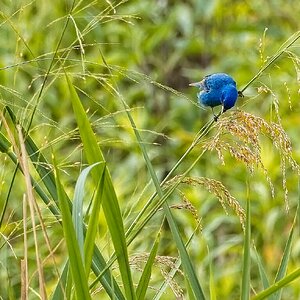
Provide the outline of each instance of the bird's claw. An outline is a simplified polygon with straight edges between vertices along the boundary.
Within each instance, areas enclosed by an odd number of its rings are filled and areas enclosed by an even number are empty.
[[[222,110],[216,115],[217,114],[213,114],[214,118],[214,121],[217,122],[219,117],[225,112],[224,108],[222,108]]]
[[[242,98],[244,98],[245,97],[242,91],[238,91],[238,96]]]

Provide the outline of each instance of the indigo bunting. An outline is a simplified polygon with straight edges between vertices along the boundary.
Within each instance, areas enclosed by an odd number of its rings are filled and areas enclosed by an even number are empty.
[[[200,90],[197,96],[199,104],[202,105],[211,107],[216,121],[218,117],[221,114],[234,106],[238,97],[239,96],[243,97],[242,93],[237,91],[236,83],[233,78],[228,75],[224,73],[216,73],[211,75],[206,76],[202,81],[194,83],[189,84],[190,86],[194,86],[199,88]],[[222,104],[222,110],[219,115],[217,116],[214,114],[213,107],[217,106]]]

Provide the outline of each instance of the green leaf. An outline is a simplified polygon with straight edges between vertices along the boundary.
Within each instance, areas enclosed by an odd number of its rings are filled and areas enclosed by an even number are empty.
[[[25,144],[26,150],[30,158],[30,159],[38,173],[44,185],[50,194],[55,203],[51,202],[49,197],[44,191],[38,183],[32,178],[32,185],[38,193],[44,202],[56,218],[59,219],[59,212],[57,208],[58,207],[57,200],[57,195],[54,176],[53,171],[49,166],[49,164],[32,139],[29,135],[24,134],[25,138]],[[5,109],[8,113],[15,127],[18,123],[15,115],[11,109],[7,105]],[[14,163],[18,166],[18,163],[16,159],[15,154],[11,152],[10,148],[8,148],[7,153]],[[25,132],[24,128],[22,128],[22,131]]]
[[[53,294],[51,299],[54,300],[59,300],[64,299],[64,295],[68,294],[71,292],[67,291],[67,282],[68,277],[69,265],[68,261],[67,261],[63,269],[63,271],[59,279]],[[68,287],[69,289],[70,287],[70,286]]]
[[[46,159],[34,142],[30,136],[25,132],[24,128],[22,128],[22,130],[25,134],[24,133],[25,138],[25,142],[26,150],[34,166],[48,191],[56,203],[57,203],[57,197],[55,180],[54,176],[53,171],[50,166]],[[10,117],[15,125],[17,124],[16,116],[15,115],[11,109],[7,106],[5,108],[8,112]]]
[[[184,244],[181,238],[177,225],[169,207],[165,201],[163,204],[163,208],[168,222],[174,239],[178,249],[180,255],[182,260],[182,265],[191,285],[193,292],[196,298],[200,300],[205,298],[201,287],[196,275],[195,271],[191,262]],[[161,200],[163,198],[163,193],[159,182],[146,150],[145,144],[144,144],[134,121],[130,113],[129,107],[125,101],[120,93],[117,93],[123,105],[132,128],[134,132],[147,166],[149,172],[152,180],[155,186],[157,194]],[[110,69],[106,62],[104,57],[102,53],[100,52],[103,61],[110,73]]]
[[[0,132],[0,150],[3,154],[4,153],[8,154],[10,151],[11,144],[8,140],[3,134],[4,133]]]
[[[50,164],[43,155],[35,143],[29,135],[26,135],[25,145],[30,158],[34,166],[37,170],[41,180],[49,192],[52,198],[58,204],[55,179],[52,169],[49,169]],[[110,272],[102,255],[97,247],[93,244],[88,246],[92,249],[93,254],[92,265],[92,269],[96,276],[102,275],[100,279],[102,285],[110,297],[123,300],[124,298],[119,286]],[[38,194],[56,218],[60,221],[60,212],[58,206],[54,205],[49,197],[39,183],[31,177],[32,185]],[[7,154],[16,167],[22,171],[18,163],[16,156],[12,151],[11,144],[4,135],[0,132],[0,142],[1,144],[0,151]],[[14,125],[16,126],[18,122],[12,110],[6,107],[7,112],[8,111]],[[64,192],[66,198],[69,204],[71,210],[72,205],[66,193]],[[5,205],[4,206],[1,218],[2,221],[5,212]],[[5,204],[7,203],[10,194],[8,194]],[[24,128],[21,129],[25,132]]]
[[[152,266],[153,266],[156,255],[157,252],[160,239],[160,231],[157,236],[154,244],[152,248],[149,256],[147,261],[140,279],[138,285],[136,293],[137,295],[137,299],[142,300],[145,298],[146,292],[150,281],[151,275]]]
[[[88,284],[82,260],[78,243],[76,236],[75,230],[73,225],[71,213],[69,208],[69,204],[66,197],[60,180],[60,176],[54,160],[55,175],[58,198],[61,211],[61,215],[63,227],[64,235],[68,251],[68,254],[73,281],[75,288],[77,299],[91,299],[89,291]]]
[[[122,293],[119,286],[112,275],[109,271],[106,263],[98,248],[96,247],[92,247],[94,248],[92,264],[92,268],[95,274],[95,275],[99,277],[102,285],[105,289],[105,290],[110,297],[110,298],[118,300],[125,300],[125,298]],[[101,274],[103,276],[98,276]]]
[[[300,278],[300,268],[297,269],[286,276],[282,279],[271,285],[270,287],[254,296],[253,298],[252,296],[252,300],[260,300],[264,299],[273,294],[281,289],[285,286],[289,284],[296,279]]]
[[[182,265],[185,273],[188,278],[189,283],[196,298],[200,300],[205,299],[202,289],[198,280],[192,263],[187,252],[187,250],[181,238],[178,227],[170,209],[166,201],[162,206],[172,233],[174,239],[180,255],[182,261]],[[162,190],[155,172],[147,153],[145,146],[137,129],[133,119],[128,109],[126,104],[123,99],[121,99],[126,109],[126,112],[130,122],[135,134],[143,155],[148,169],[156,189],[156,191],[160,199],[163,199],[164,197]]]
[[[111,235],[113,244],[116,252],[120,271],[126,296],[129,299],[135,299],[135,294],[132,281],[128,256],[122,217],[116,195],[110,175],[107,168],[103,165],[97,165],[91,172],[96,187],[101,180],[102,174],[105,170],[103,189],[103,195],[102,205],[107,224]],[[77,93],[68,76],[65,73],[71,96],[71,100],[74,112],[77,122],[86,158],[89,164],[91,165],[97,162],[106,162],[97,141],[86,114]]]
[[[208,247],[209,264],[210,275],[209,279],[210,293],[210,300],[215,300],[217,299],[216,294],[216,286],[214,278],[214,272],[212,262],[211,256]]]
[[[53,172],[53,170],[48,167],[50,164],[45,158],[35,143],[28,134],[25,141],[26,148],[33,165],[37,170],[41,180],[49,192],[52,198],[58,204],[55,179]],[[92,269],[96,276],[99,276],[100,272],[103,276],[100,279],[101,283],[109,295],[118,299],[125,299],[118,285],[112,275],[107,268],[105,260],[97,247],[95,247],[93,243],[91,246],[93,253],[93,258]],[[60,212],[58,207],[52,203],[49,197],[38,183],[31,176],[32,185],[46,205],[57,219],[60,221]],[[0,141],[2,137],[2,140],[3,149],[0,148],[0,150],[7,154],[15,165],[21,170],[15,155],[11,150],[11,146],[5,136],[0,131]],[[11,118],[14,125],[16,126],[18,122],[12,110],[6,108]],[[66,193],[64,193],[71,210],[72,205]],[[3,216],[5,212],[5,206],[2,215]],[[22,128],[23,132],[24,128]]]
[[[100,163],[96,163],[84,169],[79,176],[75,186],[74,196],[73,203],[73,209],[72,214],[74,226],[82,258],[84,261],[84,228],[83,224],[84,224],[83,210],[84,192],[84,188],[87,177],[89,173],[95,166],[99,164]]]
[[[248,300],[250,296],[250,249],[251,229],[251,220],[250,201],[248,196],[247,198],[246,219],[245,229],[244,244],[243,266],[242,278],[241,297],[242,300]]]
[[[259,270],[260,277],[262,284],[265,290],[266,289],[270,286],[270,285],[265,269],[263,265],[260,257],[255,247],[254,249],[256,256],[256,260]]]
[[[97,187],[96,191],[95,196],[92,200],[92,205],[91,214],[89,218],[89,223],[88,223],[86,235],[84,244],[85,262],[85,266],[87,273],[89,269],[90,269],[92,261],[95,242],[96,235],[99,221],[99,216],[100,206],[101,206],[104,187],[104,181],[106,172],[106,168],[104,168],[101,179]]]
[[[275,279],[275,283],[277,282],[285,276],[287,269],[290,255],[291,251],[292,241],[294,230],[294,223],[289,234],[289,236],[286,244],[285,247],[283,255],[278,271]],[[282,290],[278,291],[280,292],[277,292],[274,299],[277,300],[281,299],[281,296]]]

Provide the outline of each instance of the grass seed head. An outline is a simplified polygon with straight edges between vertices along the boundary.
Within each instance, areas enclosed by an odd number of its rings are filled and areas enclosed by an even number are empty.
[[[244,163],[251,173],[253,173],[255,167],[260,168],[263,172],[270,187],[272,196],[274,198],[274,187],[267,170],[262,160],[261,151],[260,136],[268,136],[280,155],[282,178],[283,176],[282,185],[285,195],[285,199],[286,207],[288,208],[287,196],[288,194],[286,183],[286,163],[288,162],[294,171],[298,174],[300,174],[299,166],[292,156],[292,147],[291,142],[281,124],[275,123],[273,122],[269,123],[262,118],[240,110],[237,110],[232,112],[226,117],[220,119],[216,124],[217,130],[216,134],[204,143],[203,146],[205,150],[216,151],[221,162],[225,164],[223,152],[229,152],[232,157],[239,161]]]

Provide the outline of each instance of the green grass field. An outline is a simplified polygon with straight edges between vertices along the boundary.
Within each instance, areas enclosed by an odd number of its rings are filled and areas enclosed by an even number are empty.
[[[296,0],[252,1],[143,1],[139,0],[119,1],[72,1],[1,0],[0,10],[0,299],[260,299],[300,299],[300,224],[298,207],[300,202],[300,139],[300,34],[299,21],[300,7]],[[215,122],[210,110],[197,105],[196,90],[188,85],[214,72],[225,72],[234,77],[245,96]]]

